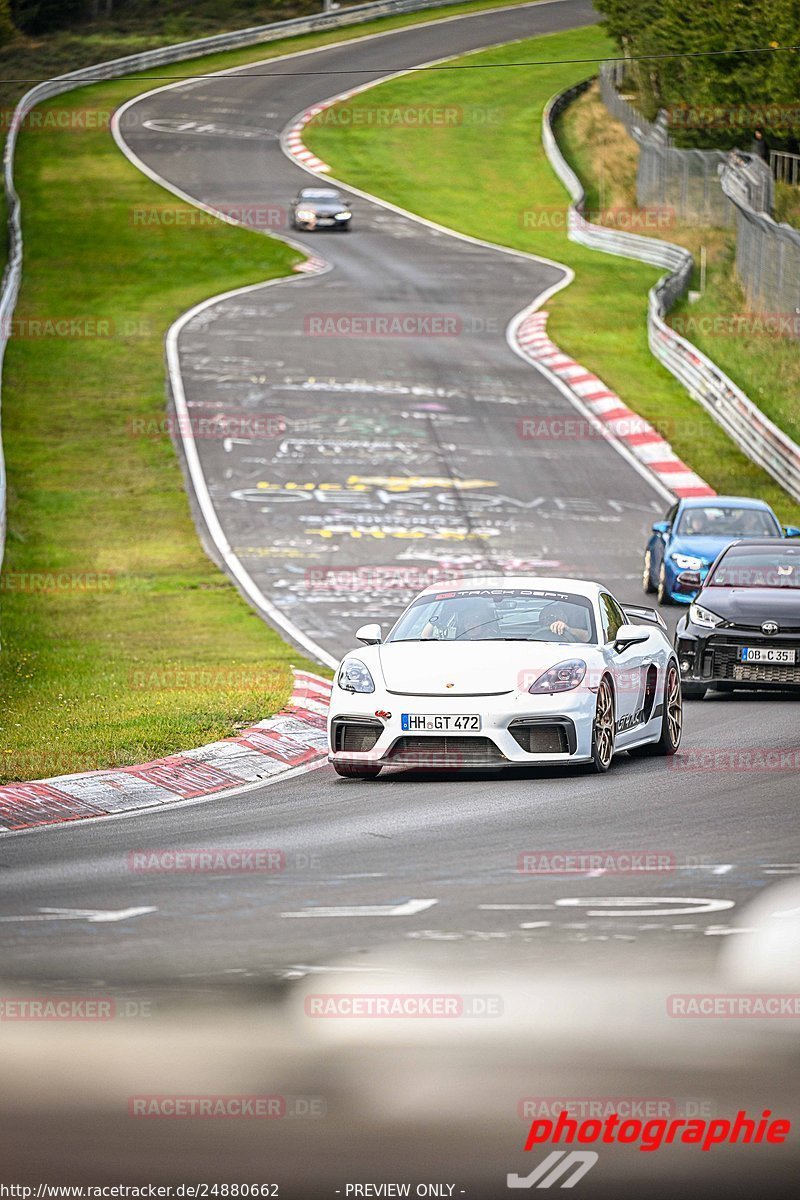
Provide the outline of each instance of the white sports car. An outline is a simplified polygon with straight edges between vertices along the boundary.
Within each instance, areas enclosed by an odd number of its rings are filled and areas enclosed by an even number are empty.
[[[616,751],[673,755],[681,742],[682,702],[679,667],[663,621],[653,609],[621,604],[599,583],[548,577],[492,577],[428,586],[406,609],[384,640],[379,624],[366,624],[355,633],[365,648],[347,654],[339,666],[332,689],[329,717],[329,759],[340,776],[374,779],[384,766],[443,768],[585,763],[605,773]]]

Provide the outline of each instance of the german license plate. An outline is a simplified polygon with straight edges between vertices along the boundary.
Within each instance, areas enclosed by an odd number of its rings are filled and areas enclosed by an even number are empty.
[[[792,664],[796,662],[796,649],[772,647],[742,647],[741,652],[741,662],[746,663],[769,663]]]
[[[410,732],[420,731],[431,732],[476,732],[481,730],[481,718],[477,715],[446,715],[414,714],[402,713],[401,718],[401,727],[403,731]]]

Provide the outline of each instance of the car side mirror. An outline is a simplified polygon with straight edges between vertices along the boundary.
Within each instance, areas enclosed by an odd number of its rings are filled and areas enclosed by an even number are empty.
[[[616,651],[620,652],[630,646],[643,643],[647,641],[650,635],[650,631],[645,627],[637,625],[623,624],[619,628],[614,639],[614,646]]]
[[[690,592],[699,590],[702,585],[702,578],[700,572],[691,570],[687,570],[679,573],[676,579],[678,590],[683,591]]]
[[[671,527],[670,523],[667,521],[660,521],[652,524],[652,531],[658,533],[666,534],[670,531]]]
[[[785,537],[789,538],[800,537],[800,528],[791,525],[787,525],[783,527]]]
[[[355,635],[358,640],[367,645],[373,645],[382,643],[382,632],[380,624],[376,623],[370,623],[362,626],[357,630]]]

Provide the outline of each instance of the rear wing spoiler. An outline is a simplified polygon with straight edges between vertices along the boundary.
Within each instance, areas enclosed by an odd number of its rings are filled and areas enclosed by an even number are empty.
[[[667,627],[665,622],[658,611],[650,607],[639,605],[622,603],[622,606],[624,614],[631,624],[655,624],[665,631]]]

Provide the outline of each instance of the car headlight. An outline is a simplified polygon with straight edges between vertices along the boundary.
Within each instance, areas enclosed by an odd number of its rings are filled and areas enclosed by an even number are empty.
[[[692,622],[702,627],[709,628],[713,628],[721,624],[723,619],[714,613],[708,610],[694,601],[690,606],[689,611],[689,617]]]
[[[360,660],[353,658],[348,658],[343,661],[338,672],[337,683],[341,689],[356,693],[371,693],[375,691],[374,681],[366,665]]]
[[[298,209],[296,212],[297,219],[302,220],[313,220],[316,218],[316,214],[313,210],[303,209]]]
[[[571,690],[577,687],[584,679],[587,667],[585,662],[580,659],[564,660],[550,668],[537,678],[528,690],[533,694],[549,694]]]
[[[698,571],[706,565],[704,560],[698,557],[674,553],[671,556],[677,567],[683,570],[687,570]]]
[[[350,211],[344,210],[335,214],[335,219],[343,220],[350,219],[352,215]]]

